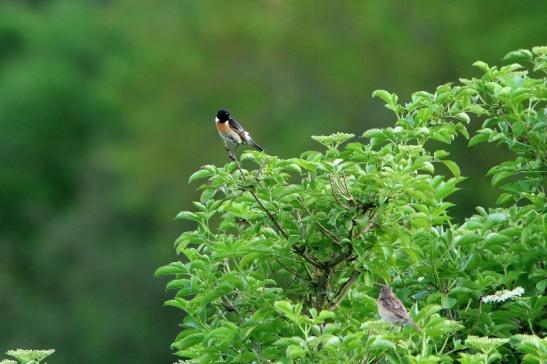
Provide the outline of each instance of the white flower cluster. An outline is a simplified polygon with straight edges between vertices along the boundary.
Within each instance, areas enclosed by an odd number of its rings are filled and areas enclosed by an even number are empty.
[[[39,362],[43,360],[47,357],[54,353],[55,351],[54,349],[44,350],[30,350],[18,349],[16,350],[10,350],[6,352],[6,354],[13,357],[17,359],[21,362]]]
[[[374,320],[370,321],[367,321],[362,323],[360,328],[363,330],[367,330],[374,334],[381,333],[388,331],[391,327],[392,326],[382,320]]]
[[[509,339],[495,338],[485,337],[469,336],[464,343],[468,346],[483,352],[485,354],[490,352],[498,347],[503,345],[509,342]]]
[[[495,292],[493,295],[483,296],[481,300],[484,303],[503,302],[512,298],[522,296],[524,293],[524,289],[521,287],[516,287],[515,289],[511,290],[503,290]]]

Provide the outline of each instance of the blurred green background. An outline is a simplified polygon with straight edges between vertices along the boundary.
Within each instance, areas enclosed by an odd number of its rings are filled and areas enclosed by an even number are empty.
[[[260,0],[204,1],[129,0],[111,1],[2,0],[0,8],[0,353],[10,348],[57,348],[52,363],[172,363],[169,347],[181,318],[180,311],[162,307],[165,281],[153,278],[155,268],[176,259],[171,243],[187,226],[171,219],[181,209],[190,208],[196,187],[187,185],[188,176],[202,164],[222,164],[228,160],[212,123],[217,108],[227,107],[271,154],[290,157],[317,146],[309,135],[346,131],[360,135],[367,128],[384,126],[394,120],[379,100],[372,101],[370,94],[377,87],[397,92],[404,101],[412,91],[432,89],[435,85],[479,74],[470,64],[477,59],[496,64],[508,51],[546,43],[547,2],[543,1],[377,1]],[[465,151],[465,141],[459,141],[453,149],[465,175],[470,176],[454,199],[459,206],[453,210],[458,221],[477,205],[492,205],[496,196],[483,172],[503,156],[487,146]]]

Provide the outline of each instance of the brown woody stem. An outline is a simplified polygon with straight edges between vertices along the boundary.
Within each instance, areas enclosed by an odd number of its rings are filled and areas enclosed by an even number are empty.
[[[331,302],[329,306],[329,310],[333,310],[337,308],[347,295],[349,292],[352,286],[359,276],[361,272],[356,270],[352,272],[352,273],[348,280],[341,286],[339,290],[336,294],[333,301]]]

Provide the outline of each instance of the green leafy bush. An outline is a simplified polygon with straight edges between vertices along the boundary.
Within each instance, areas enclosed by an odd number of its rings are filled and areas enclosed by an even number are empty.
[[[547,285],[546,258],[545,176],[547,167],[546,99],[547,46],[508,53],[506,59],[513,63],[502,67],[490,66],[483,62],[473,64],[483,72],[481,77],[440,86],[433,92],[415,92],[408,103],[399,104],[397,95],[381,90],[374,92],[396,116],[394,127],[368,130],[357,141],[351,133],[312,137],[322,145],[322,151],[309,151],[296,158],[284,159],[250,150],[241,155],[241,164],[232,162],[221,167],[206,165],[190,177],[190,181],[207,180],[199,188],[203,192],[193,211],[182,211],[176,218],[195,222],[195,230],[184,232],[175,242],[176,251],[185,259],[162,267],[155,274],[175,277],[166,286],[177,293],[165,304],[185,311],[181,331],[171,346],[182,362],[195,363],[295,363],[369,363],[378,362],[409,363],[487,363],[502,360],[506,362],[546,363],[545,336],[547,326],[545,289]],[[439,145],[449,145],[459,135],[469,139],[469,146],[487,142],[509,149],[515,157],[488,170],[493,185],[501,190],[497,208],[480,208],[462,224],[454,224],[450,216],[451,197],[464,179],[458,166]],[[422,330],[409,327],[396,330],[378,320],[376,302],[380,283],[391,285]],[[483,125],[471,138],[468,127],[472,120]]]

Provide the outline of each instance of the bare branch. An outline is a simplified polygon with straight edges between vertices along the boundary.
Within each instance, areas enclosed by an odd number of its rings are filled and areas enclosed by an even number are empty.
[[[303,276],[297,272],[289,268],[281,262],[279,258],[276,258],[276,262],[283,268],[297,277],[298,277],[304,280],[307,278]]]
[[[300,204],[304,207],[310,216],[312,216],[319,227],[321,231],[326,237],[330,238],[335,245],[340,246],[341,246],[341,244],[337,237],[333,234],[316,218],[305,204],[303,200],[299,199]]]
[[[321,262],[316,258],[308,253],[305,248],[300,248],[296,246],[292,246],[295,253],[301,256],[311,264],[317,268],[322,270],[328,267],[326,264]]]
[[[350,258],[352,253],[352,249],[351,248],[348,252],[344,253],[339,253],[328,262],[327,265],[332,268],[336,267],[337,265]]]
[[[338,205],[340,205],[342,208],[349,209],[349,206],[344,205],[338,198],[336,194],[336,189],[334,186],[333,177],[331,174],[329,177],[329,182],[331,187],[331,191],[334,198]]]
[[[359,276],[361,272],[357,270],[354,270],[348,280],[341,286],[336,294],[335,293],[334,300],[330,302],[329,309],[329,310],[333,310],[337,308],[347,295],[349,292],[352,286]]]
[[[229,158],[235,163],[241,174],[245,182],[246,182],[246,178],[242,168],[239,162],[236,157],[228,146],[227,142],[224,142],[226,151],[227,151],[228,155]],[[236,149],[237,151],[237,147],[236,145]]]
[[[286,240],[287,238],[288,240],[288,235],[285,231],[279,224],[275,218],[269,210],[263,204],[255,193],[255,192],[249,189],[250,190],[247,190],[253,197],[262,209],[264,211],[265,211],[269,218]]]

